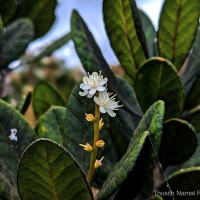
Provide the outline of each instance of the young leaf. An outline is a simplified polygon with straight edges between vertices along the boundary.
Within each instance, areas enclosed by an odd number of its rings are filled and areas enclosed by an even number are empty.
[[[142,63],[146,60],[144,52],[138,37],[137,32],[136,25],[137,21],[134,21],[133,15],[137,13],[139,19],[139,14],[137,8],[130,7],[135,4],[134,0],[128,1],[130,0],[104,0],[103,4],[103,8],[104,18],[106,28],[110,41],[111,45],[117,56],[120,62],[124,68],[129,78],[129,79],[133,81],[136,71],[136,69],[140,67]]]
[[[63,141],[65,136],[63,135],[64,131],[65,116],[66,112],[66,108],[65,107],[57,106],[52,106],[47,112],[40,116],[40,117],[36,126],[36,132],[39,138],[48,138],[60,144],[63,144]]]
[[[32,41],[34,32],[33,31],[33,27],[32,22],[28,19],[23,18],[16,21],[7,27],[7,28],[4,34],[4,40],[3,53],[1,63],[1,67],[5,68],[9,66],[7,65],[14,60],[18,59],[24,52],[26,49],[29,43]]]
[[[108,78],[109,82],[108,86],[110,90],[116,94],[119,101],[123,104],[125,109],[134,115],[139,116],[143,115],[142,114],[137,112],[137,110],[132,106],[132,102],[127,101],[129,95],[125,92],[112,72],[104,58],[101,52],[92,35],[84,21],[76,10],[74,10],[71,17],[71,36],[73,41],[75,45],[76,50],[83,65],[84,69],[88,72],[92,73],[92,72],[101,70],[107,78]]]
[[[39,139],[31,144],[26,150],[22,156],[19,163],[18,172],[18,188],[21,199],[52,199],[61,200],[66,199],[87,200],[91,200],[93,199],[91,191],[84,174],[80,167],[70,153],[63,147],[49,140],[45,139]]]
[[[0,14],[2,18],[2,20],[4,23],[5,25],[8,21],[13,15],[15,11],[16,7],[16,1],[14,0],[5,0],[7,1],[1,0],[0,3],[1,4],[0,9]]]
[[[193,127],[186,121],[179,119],[174,118],[174,119],[167,120],[164,124],[163,129],[163,135],[161,145],[159,152],[159,158],[161,162],[164,166],[173,165],[181,163],[188,159],[191,155],[195,152],[197,144],[197,139],[195,131]]]
[[[168,176],[167,182],[165,182],[158,188],[158,192],[161,192],[161,194],[164,194],[164,192],[172,192],[167,194],[172,194],[170,195],[162,196],[163,198],[167,200],[171,200],[173,194],[173,199],[180,200],[184,199],[187,200],[195,200],[199,199],[199,197],[200,185],[198,184],[200,181],[200,167],[190,167],[192,168],[188,168],[182,169],[176,172],[169,177]],[[169,187],[170,187],[170,191],[169,191]]]
[[[151,104],[160,99],[165,100],[166,107],[165,120],[173,117],[178,117],[182,111],[184,98],[184,93],[182,84],[178,76],[174,65],[168,61],[162,58],[158,57],[150,59],[141,66],[137,72],[134,85],[137,98],[143,111],[145,112]]]
[[[148,177],[153,163],[155,159],[155,154],[154,149],[157,153],[159,147],[162,133],[162,126],[164,115],[164,101],[158,101],[152,105],[145,114],[134,133],[130,143],[127,151],[120,161],[115,167],[110,174],[96,198],[96,200],[105,200],[113,194],[118,190],[115,199],[122,199],[125,194],[127,199],[134,199],[138,194],[143,187]],[[134,184],[134,190],[131,189]]]
[[[12,174],[14,179],[16,178],[17,166],[18,161],[25,148],[33,141],[35,137],[35,133],[28,123],[20,113],[10,105],[5,102],[1,100],[0,101],[0,139],[1,137],[0,144],[0,158],[8,169],[10,170]],[[15,135],[12,135],[12,134],[14,128]]]
[[[50,0],[52,1],[46,0],[23,0],[22,2],[18,3],[18,7],[16,13],[15,18],[19,18],[24,17],[30,18],[33,22],[35,29],[35,38],[41,37],[42,36],[48,32],[55,20],[55,9],[57,5],[57,0]]]
[[[193,42],[196,32],[198,26],[200,11],[200,1],[196,0],[196,1],[185,0],[179,1],[169,0],[165,2],[161,14],[159,25],[158,38],[158,47],[160,55],[161,56],[171,61],[177,68],[179,70],[183,64],[189,52]]]
[[[39,82],[34,89],[33,94],[33,108],[36,115],[38,117],[47,111],[52,105],[65,106],[66,106],[66,104],[60,95],[48,84],[44,82]]]

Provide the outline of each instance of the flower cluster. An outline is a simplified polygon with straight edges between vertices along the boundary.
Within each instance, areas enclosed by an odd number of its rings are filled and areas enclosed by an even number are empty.
[[[112,93],[107,92],[107,87],[104,85],[108,83],[108,79],[103,77],[100,71],[99,75],[97,72],[93,72],[91,76],[88,72],[88,76],[83,77],[83,83],[80,84],[80,88],[84,91],[81,92],[80,90],[79,94],[82,96],[86,96],[91,99],[94,95],[94,99],[94,102],[99,105],[101,114],[102,113],[106,113],[107,112],[111,117],[115,117],[116,115],[115,110],[118,110],[119,106],[120,107],[122,106],[118,104],[119,102],[114,100],[116,95],[113,95],[112,97]],[[96,91],[98,95],[96,95],[95,97]]]

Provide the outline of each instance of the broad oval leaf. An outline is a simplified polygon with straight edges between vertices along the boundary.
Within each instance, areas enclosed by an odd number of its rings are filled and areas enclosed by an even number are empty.
[[[60,144],[63,144],[63,141],[65,136],[63,135],[64,133],[64,126],[65,120],[66,108],[65,107],[57,106],[52,106],[47,112],[40,116],[40,117],[36,126],[36,132],[39,138],[47,138],[52,140]]]
[[[103,5],[104,20],[107,33],[109,37],[111,45],[130,80],[133,81],[136,71],[146,59],[140,42],[137,35],[137,31],[135,26],[135,22],[133,16],[134,12],[139,12],[132,9],[131,4],[134,4],[128,0],[104,0]]]
[[[168,61],[159,57],[149,59],[149,60],[142,65],[137,72],[134,85],[137,98],[143,111],[145,112],[151,104],[160,99],[165,102],[166,111],[165,116],[165,120],[174,117],[178,117],[182,111],[184,98],[184,93],[182,84],[177,74],[175,67]]]
[[[4,24],[6,24],[8,20],[12,17],[15,11],[16,7],[16,1],[14,0],[1,0],[0,3],[1,4],[0,9],[0,15],[2,18],[2,22],[3,20]]]
[[[57,5],[57,0],[22,0],[22,2],[19,2],[15,17],[16,18],[26,17],[31,19],[33,22],[35,29],[35,37],[37,38],[42,36],[48,32],[55,20],[55,9]]]
[[[164,101],[157,101],[150,107],[143,117],[141,121],[135,131],[130,143],[127,151],[119,162],[110,174],[96,198],[98,200],[106,200],[118,190],[115,199],[123,199],[124,195],[128,199],[134,199],[139,193],[145,184],[151,170],[152,165],[156,158],[155,154],[158,150],[160,144],[162,133],[162,127],[164,115]],[[134,191],[131,189],[134,184]]]
[[[1,67],[5,68],[9,66],[7,65],[14,60],[18,59],[24,52],[26,49],[29,43],[32,41],[34,32],[32,22],[28,19],[23,18],[16,21],[7,27],[7,28],[4,34],[4,42],[2,59],[1,63]]]
[[[105,60],[98,45],[96,43],[93,37],[86,24],[79,14],[75,9],[72,13],[71,20],[71,35],[73,42],[74,42],[77,54],[78,54],[83,66],[86,71],[91,73],[97,71],[97,73],[100,69],[107,78],[108,78],[109,82],[108,86],[110,90],[116,94],[117,94],[117,99],[123,104],[125,109],[132,114],[140,117],[142,114],[137,112],[137,110],[132,106],[132,102],[131,102],[127,100],[129,95],[125,92],[114,75],[109,66]]]
[[[175,172],[175,173],[168,177],[167,182],[165,182],[157,189],[158,193],[158,195],[160,191],[160,195],[166,200],[176,199],[177,200],[198,200],[199,198],[200,185],[198,184],[200,181],[200,167],[193,167],[189,168],[185,168]],[[168,195],[162,195],[164,194],[170,194]],[[170,191],[169,189],[170,186]]]
[[[36,115],[38,117],[47,111],[52,105],[65,106],[66,106],[66,104],[64,100],[62,98],[53,87],[52,87],[48,84],[44,82],[39,82],[34,89],[33,94],[33,108]]]
[[[27,146],[33,141],[35,137],[35,133],[23,116],[15,109],[9,104],[1,100],[0,101],[0,158],[8,169],[9,169],[12,174],[14,179],[16,178],[17,167],[18,161],[21,155]],[[11,137],[12,135],[13,129],[16,134],[15,137]]]
[[[196,0],[195,1],[187,0],[181,0],[177,1],[171,0],[167,0],[164,4],[161,14],[159,25],[158,38],[158,47],[160,55],[161,56],[171,61],[177,68],[179,70],[183,64],[189,52],[193,42],[195,36],[199,21],[200,11],[200,1]]]
[[[161,145],[159,152],[159,158],[161,162],[164,166],[173,165],[181,163],[185,161],[195,152],[197,144],[197,139],[195,131],[193,127],[186,121],[179,119],[170,119],[165,122],[163,128],[163,133]]]
[[[33,199],[54,199],[61,200],[65,199],[74,200],[91,200],[93,199],[91,191],[84,174],[80,167],[70,153],[63,147],[49,140],[45,139],[39,139],[31,144],[26,150],[22,156],[19,163],[18,172],[18,188],[21,199],[26,200],[30,199],[30,197]]]

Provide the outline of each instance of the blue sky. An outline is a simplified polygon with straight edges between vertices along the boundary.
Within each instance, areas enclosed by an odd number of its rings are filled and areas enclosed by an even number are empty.
[[[58,0],[58,4],[56,12],[57,19],[53,26],[49,32],[46,36],[34,42],[30,47],[31,50],[36,50],[41,47],[49,44],[55,39],[70,31],[70,16],[73,9],[77,9],[86,22],[93,35],[101,49],[104,56],[110,65],[114,65],[119,63],[113,52],[109,44],[106,33],[104,28],[102,8],[102,4],[103,0]],[[137,6],[145,12],[150,18],[157,29],[158,25],[157,23],[160,11],[162,5],[164,0],[136,0]],[[60,49],[55,52],[54,55],[65,60],[68,67],[81,66],[81,64],[76,54],[72,41],[67,44]]]

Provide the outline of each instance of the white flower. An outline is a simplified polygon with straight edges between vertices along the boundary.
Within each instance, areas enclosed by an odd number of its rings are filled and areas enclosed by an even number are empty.
[[[118,102],[116,102],[114,97],[117,95],[110,96],[113,94],[106,91],[99,93],[99,97],[96,97],[95,95],[94,99],[95,103],[99,105],[99,109],[101,113],[105,113],[107,112],[111,117],[115,117],[116,115],[116,113],[112,111],[114,110],[119,110],[117,109],[123,105],[118,105]]]
[[[18,139],[16,135],[17,131],[17,129],[15,128],[10,130],[11,132],[10,136],[9,134],[9,139],[12,141],[18,141]]]
[[[103,78],[103,76],[102,76],[100,71],[99,75],[97,72],[93,72],[91,76],[88,72],[88,76],[83,77],[83,83],[80,84],[80,88],[85,91],[81,92],[80,90],[79,95],[82,96],[86,96],[86,94],[88,98],[92,98],[96,92],[97,91],[102,92],[106,90],[106,87],[102,85],[104,85],[106,84],[108,80],[107,78]]]

